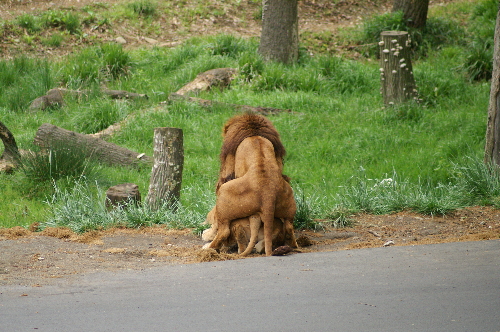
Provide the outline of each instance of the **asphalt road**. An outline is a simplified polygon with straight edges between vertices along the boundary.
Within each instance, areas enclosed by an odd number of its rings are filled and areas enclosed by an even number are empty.
[[[293,255],[284,257],[265,257],[240,260],[164,267],[141,271],[123,271],[115,273],[95,273],[75,278],[59,280],[57,284],[43,287],[0,286],[0,331],[274,331],[474,331],[500,331],[500,240],[487,241],[404,247],[394,247]]]

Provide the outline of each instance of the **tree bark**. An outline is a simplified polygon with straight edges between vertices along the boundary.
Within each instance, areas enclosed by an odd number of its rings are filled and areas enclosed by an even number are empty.
[[[151,159],[146,156],[119,146],[91,136],[74,132],[49,124],[44,124],[38,128],[33,143],[43,148],[48,148],[53,144],[61,145],[66,144],[70,146],[78,146],[83,148],[86,152],[89,158],[94,158],[109,165],[137,166],[143,161],[148,161]]]
[[[298,0],[263,0],[262,28],[260,41],[259,52],[266,60],[276,61],[288,64],[296,62],[298,58],[299,41],[298,36]]]
[[[418,95],[412,69],[411,58],[411,51],[410,43],[407,32],[399,31],[385,31],[381,33],[380,49],[381,51],[380,63],[381,89],[385,105],[392,105],[402,103],[413,99],[417,100]]]
[[[165,201],[170,207],[175,208],[175,203],[179,201],[182,181],[182,175],[184,158],[183,145],[183,133],[181,129],[175,128],[155,128],[154,135],[154,163],[151,176],[147,200],[148,205],[151,209],[155,210],[162,206]]]
[[[485,148],[485,155],[484,159],[485,163],[492,163],[500,167],[500,117],[499,113],[500,105],[500,10],[498,10],[494,38],[493,70],[492,75],[489,104]]]
[[[18,149],[17,144],[13,135],[7,127],[0,121],[0,137],[3,143],[4,147],[4,151],[0,157],[0,159],[11,163],[17,166],[20,161],[20,154]]]
[[[208,91],[214,86],[223,88],[229,86],[234,77],[237,73],[237,69],[233,68],[217,68],[198,74],[196,78],[176,92],[176,94],[185,95],[191,93],[197,94],[201,91]]]
[[[427,18],[429,4],[429,0],[394,0],[392,12],[402,11],[404,19],[409,27],[412,27],[420,29],[425,27]]]

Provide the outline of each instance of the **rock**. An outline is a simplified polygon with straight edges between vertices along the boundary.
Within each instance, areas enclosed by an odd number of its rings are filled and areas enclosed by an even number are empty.
[[[116,38],[115,41],[120,44],[125,44],[128,42],[122,37],[120,36]]]

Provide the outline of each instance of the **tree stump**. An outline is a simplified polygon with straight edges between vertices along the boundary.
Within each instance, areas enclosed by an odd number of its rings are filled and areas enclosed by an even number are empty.
[[[399,104],[413,99],[418,101],[418,95],[412,69],[410,40],[407,32],[401,31],[385,31],[381,33],[381,41],[379,42],[381,54],[380,61],[381,90],[385,104],[390,105]]]
[[[115,208],[125,208],[130,205],[139,205],[141,201],[141,197],[138,186],[132,183],[125,183],[110,187],[106,192],[106,199],[105,203],[108,210]]]
[[[181,129],[175,128],[155,128],[154,135],[154,163],[151,176],[147,200],[148,205],[151,209],[155,210],[162,206],[165,201],[173,208],[175,208],[175,203],[179,201],[180,195],[184,157],[183,146],[183,133]]]

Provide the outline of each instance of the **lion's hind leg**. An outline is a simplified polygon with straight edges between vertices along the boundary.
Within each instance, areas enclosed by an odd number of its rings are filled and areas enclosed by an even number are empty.
[[[261,224],[261,220],[260,216],[256,214],[249,217],[250,225],[250,240],[247,247],[246,248],[241,254],[241,256],[247,256],[253,249],[256,244],[258,239],[258,235]]]

